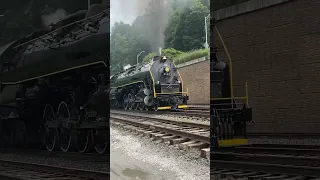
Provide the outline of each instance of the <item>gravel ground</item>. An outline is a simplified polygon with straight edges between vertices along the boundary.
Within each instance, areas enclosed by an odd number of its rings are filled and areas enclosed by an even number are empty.
[[[210,125],[210,121],[207,120],[209,119],[199,117],[195,118],[189,117],[182,117],[179,115],[161,115],[149,114],[141,112],[142,113],[134,112],[126,112],[114,110],[112,110],[111,113],[112,115],[112,112],[125,114],[130,115],[140,115],[145,117],[156,118],[168,120],[183,122],[199,123],[200,124]]]
[[[116,180],[121,178],[124,179],[163,180],[210,180],[209,173],[210,169],[209,160],[199,157],[199,153],[189,153],[183,150],[180,150],[176,147],[157,142],[144,137],[134,135],[131,133],[111,126],[111,179]],[[123,174],[124,169],[130,169],[131,173]],[[131,167],[126,167],[129,163]],[[127,158],[131,161],[128,163]],[[119,154],[119,157],[114,155]]]

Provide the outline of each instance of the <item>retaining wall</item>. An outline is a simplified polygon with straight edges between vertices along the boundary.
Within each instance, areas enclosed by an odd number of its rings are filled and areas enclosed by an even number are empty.
[[[203,57],[198,59],[181,64],[177,65],[178,68],[183,80],[184,84],[184,89],[188,88],[189,98],[188,104],[203,105],[209,105],[210,103],[210,61],[207,57]]]
[[[241,4],[217,11],[215,15],[217,19],[217,26],[233,59],[235,94],[241,96],[245,94],[244,83],[248,80],[249,96],[249,104],[253,109],[253,117],[257,124],[255,127],[249,127],[249,132],[284,133],[318,133],[320,128],[320,25],[320,0],[252,0]],[[223,50],[215,32],[214,41],[218,48],[219,52]],[[219,60],[227,61],[225,53],[218,53]]]

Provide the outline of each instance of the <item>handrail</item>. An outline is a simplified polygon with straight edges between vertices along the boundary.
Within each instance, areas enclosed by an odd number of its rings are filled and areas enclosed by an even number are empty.
[[[229,60],[229,69],[230,83],[231,93],[231,97],[235,96],[234,95],[233,86],[233,76],[232,72],[233,72],[232,64],[232,60],[230,55],[228,51],[221,35],[219,31],[216,26],[214,26],[215,30],[216,30],[217,34],[218,35],[221,42],[226,53]]]
[[[234,97],[233,80],[233,69],[232,60],[230,55],[225,44],[221,35],[216,25],[216,21],[217,20],[213,19],[213,25],[214,29],[216,32],[221,42],[225,52],[229,60],[229,67],[230,85],[231,97],[229,98],[213,98],[210,100],[232,100],[239,99],[239,97]],[[249,101],[248,98],[248,86],[246,81],[245,85],[246,89],[246,96],[244,97],[240,97],[240,99],[246,99],[247,106]],[[233,101],[232,102],[233,104]]]

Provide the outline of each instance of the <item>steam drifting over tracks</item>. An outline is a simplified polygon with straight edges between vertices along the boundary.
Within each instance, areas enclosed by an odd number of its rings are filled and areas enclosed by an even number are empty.
[[[315,179],[320,177],[320,153],[319,146],[308,146],[286,145],[279,145],[255,144],[253,145],[240,147],[219,149],[215,150],[211,153],[211,160],[212,176],[217,175],[223,178],[230,176],[236,178],[246,177],[249,179],[279,179],[283,180],[287,179],[296,180],[301,179],[308,180]]]
[[[111,111],[110,119],[111,125],[117,126],[122,128],[153,139],[154,140],[158,140],[162,142],[168,143],[171,145],[178,145],[180,149],[191,150],[198,150],[203,158],[209,158],[210,146],[210,126],[209,124],[189,122],[183,121],[177,121],[157,118],[147,117],[142,115],[134,114],[130,114],[118,112]]]
[[[109,172],[90,171],[86,170],[74,169],[51,166],[41,164],[23,163],[25,162],[10,161],[0,160],[0,179],[24,180],[34,179],[35,180],[39,179],[44,180],[48,179],[52,180],[57,179],[77,179],[82,180],[80,179],[93,180],[100,180],[109,179]]]

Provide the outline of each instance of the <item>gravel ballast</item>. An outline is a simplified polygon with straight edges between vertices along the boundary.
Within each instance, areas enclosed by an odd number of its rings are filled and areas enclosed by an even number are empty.
[[[148,138],[137,136],[129,132],[113,127],[111,127],[111,180],[129,179],[162,180],[198,180],[210,180],[209,173],[210,169],[209,160],[199,157],[199,153],[187,152],[183,150],[180,150],[176,147],[152,141]],[[126,169],[130,169],[131,173],[130,175],[123,173]],[[133,177],[135,173],[136,177]],[[139,177],[140,174],[143,177]],[[134,173],[132,169],[134,169]]]

